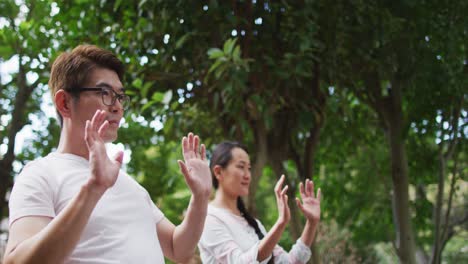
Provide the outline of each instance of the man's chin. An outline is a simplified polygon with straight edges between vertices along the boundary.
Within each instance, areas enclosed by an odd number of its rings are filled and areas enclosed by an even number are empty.
[[[104,140],[105,143],[111,143],[117,140],[118,136],[117,133],[109,133],[105,135]]]

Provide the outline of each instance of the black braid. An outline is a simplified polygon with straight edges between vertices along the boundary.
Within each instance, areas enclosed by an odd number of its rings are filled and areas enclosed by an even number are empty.
[[[251,227],[253,227],[259,239],[260,240],[264,238],[264,234],[261,231],[256,220],[250,215],[246,209],[243,201],[240,196],[237,199],[237,207],[241,213],[241,214],[246,220]]]

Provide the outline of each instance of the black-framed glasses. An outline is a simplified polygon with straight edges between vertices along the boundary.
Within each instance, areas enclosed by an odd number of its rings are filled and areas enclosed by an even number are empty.
[[[112,106],[115,104],[116,100],[120,100],[119,101],[122,106],[124,110],[125,109],[129,106],[130,102],[130,98],[128,95],[124,94],[120,94],[114,91],[112,88],[108,87],[82,87],[75,90],[79,92],[90,91],[99,91],[101,94],[103,104],[108,106]]]

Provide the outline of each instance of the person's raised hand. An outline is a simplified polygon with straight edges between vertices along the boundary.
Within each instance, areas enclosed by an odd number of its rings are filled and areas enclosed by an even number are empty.
[[[300,194],[302,201],[298,198],[296,198],[296,202],[298,206],[306,218],[308,220],[316,224],[320,219],[320,206],[321,192],[320,187],[317,192],[317,196],[315,196],[314,189],[314,184],[311,180],[307,179],[305,182],[305,186],[301,181],[300,186]]]
[[[123,152],[119,151],[111,161],[108,156],[106,151],[105,144],[103,137],[109,126],[109,122],[105,118],[107,113],[103,110],[97,110],[92,119],[86,121],[85,132],[84,138],[89,152],[89,161],[91,170],[91,174],[87,185],[98,191],[103,192],[114,185],[117,179],[123,158]]]
[[[187,184],[191,190],[193,195],[196,197],[208,198],[211,192],[212,184],[211,174],[206,155],[206,148],[202,143],[200,147],[200,140],[198,136],[190,133],[182,139],[182,149],[184,161],[179,160],[178,162],[182,173],[183,174]]]
[[[289,222],[290,218],[290,211],[288,203],[288,197],[287,192],[288,188],[287,184],[284,188],[282,187],[285,180],[285,176],[283,175],[282,175],[276,184],[274,189],[277,205],[279,217],[278,215],[278,222],[282,224],[285,224]]]

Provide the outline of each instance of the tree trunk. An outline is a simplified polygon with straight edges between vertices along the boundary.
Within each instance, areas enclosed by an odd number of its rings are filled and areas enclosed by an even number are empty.
[[[394,218],[397,238],[396,247],[401,263],[415,263],[415,244],[411,221],[409,198],[409,185],[408,168],[403,131],[402,97],[400,84],[393,84],[390,94],[390,100],[387,106],[386,112],[388,119],[386,123],[388,124],[387,131],[387,135],[390,147],[391,169],[393,189],[393,202]]]
[[[409,195],[408,188],[409,184],[408,179],[406,155],[402,142],[398,143],[394,138],[390,143],[391,147],[391,162],[392,180],[394,193],[393,197],[394,212],[397,230],[397,240],[396,245],[399,257],[402,263],[415,263],[415,242],[413,237],[413,233],[411,225],[409,203]]]
[[[434,240],[431,259],[431,264],[439,264],[441,261],[441,242],[442,238],[441,233],[442,226],[441,222],[442,214],[442,209],[444,186],[445,185],[444,178],[446,167],[446,163],[442,153],[439,153],[439,159],[440,163],[439,167],[438,184],[438,190],[434,212],[434,223],[435,227],[434,234]]]
[[[6,153],[0,162],[0,220],[4,217],[7,206],[6,195],[7,191],[11,188],[13,183],[12,174],[13,163],[15,159],[14,148],[15,150],[15,141],[17,133],[22,129],[25,124],[25,116],[26,104],[30,97],[35,85],[28,86],[26,82],[26,73],[20,59],[19,70],[17,77],[17,83],[18,91],[15,98],[11,121],[7,128],[8,130],[7,136],[8,140],[8,145]]]
[[[253,164],[251,177],[252,177],[249,188],[249,193],[247,203],[247,207],[249,211],[253,216],[257,216],[256,203],[255,195],[258,188],[259,181],[261,176],[262,176],[263,170],[267,162],[268,152],[267,140],[266,129],[263,124],[261,119],[260,121],[254,121],[252,127],[254,131],[255,135],[255,143],[256,141],[255,150],[255,161]]]
[[[4,216],[7,215],[7,209],[8,211],[7,205],[6,194],[9,188],[11,188],[12,184],[12,179],[11,175],[12,169],[12,162],[8,162],[5,160],[1,160],[0,163],[0,195],[1,199],[0,206],[0,219],[3,219]]]
[[[437,264],[441,263],[441,258],[445,237],[442,226],[448,227],[448,217],[444,224],[442,220],[444,195],[445,180],[447,173],[447,163],[452,157],[458,142],[458,125],[462,107],[463,99],[461,99],[453,105],[455,105],[452,111],[447,115],[452,128],[449,133],[451,140],[444,140],[445,135],[444,130],[442,125],[440,129],[442,132],[441,138],[442,140],[439,145],[439,162],[438,185],[438,190],[435,209],[434,210],[434,240],[432,249],[431,260],[431,264]],[[447,216],[450,215],[451,203],[451,198],[453,187],[453,182],[450,189],[449,202],[447,208]],[[445,122],[444,118],[441,123],[442,124],[446,123]],[[455,179],[455,173],[452,178]],[[455,168],[456,166],[456,158],[455,160]],[[446,151],[443,150],[446,146]]]

